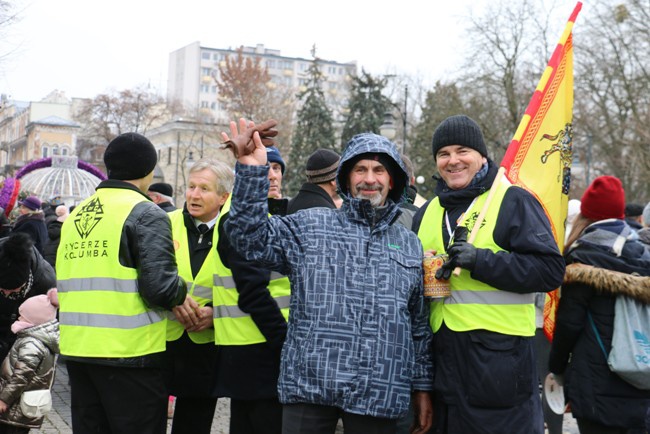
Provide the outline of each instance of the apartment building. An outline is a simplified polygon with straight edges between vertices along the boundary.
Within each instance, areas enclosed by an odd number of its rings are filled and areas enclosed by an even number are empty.
[[[217,123],[225,123],[230,119],[220,103],[215,78],[219,79],[219,66],[224,65],[227,56],[237,56],[237,49],[220,49],[201,46],[198,41],[170,53],[169,59],[167,99],[181,102],[190,114],[204,119],[208,118]],[[313,60],[309,59],[282,56],[279,50],[265,48],[263,44],[259,44],[255,47],[242,47],[243,57],[260,58],[262,66],[267,68],[272,81],[277,84],[293,88],[298,92],[305,84],[307,71]],[[350,76],[357,74],[356,62],[341,63],[334,61],[320,60],[321,70],[324,77],[323,90],[332,107],[344,106],[349,94]]]

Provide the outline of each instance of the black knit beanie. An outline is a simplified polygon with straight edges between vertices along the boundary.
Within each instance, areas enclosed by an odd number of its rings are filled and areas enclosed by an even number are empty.
[[[465,115],[457,115],[446,118],[437,128],[434,133],[432,141],[432,148],[434,160],[436,160],[438,151],[445,146],[454,145],[459,145],[471,148],[479,152],[482,156],[487,158],[487,150],[481,130],[477,123],[472,119]]]
[[[126,180],[134,180],[143,178],[153,171],[156,165],[158,157],[155,149],[152,143],[145,137],[137,133],[124,133],[113,139],[109,144],[104,154],[104,161],[107,171],[109,179]]]
[[[28,234],[21,232],[13,232],[0,246],[0,288],[5,289],[14,289],[19,287],[27,282],[31,268],[31,259],[33,242],[31,238]]]
[[[310,183],[317,184],[328,182],[335,179],[340,159],[340,156],[334,151],[327,149],[319,149],[312,153],[309,157],[306,164],[306,171],[307,179]]]

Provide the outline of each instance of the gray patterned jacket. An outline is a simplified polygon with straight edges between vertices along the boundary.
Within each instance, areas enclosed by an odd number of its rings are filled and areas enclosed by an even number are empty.
[[[308,209],[288,216],[267,218],[266,192],[268,188],[267,167],[238,165],[230,217],[225,228],[235,248],[248,259],[259,261],[265,266],[289,276],[292,288],[287,338],[283,349],[278,391],[282,403],[307,403],[335,406],[352,413],[397,419],[408,411],[411,390],[431,390],[433,381],[431,333],[428,323],[428,304],[424,303],[422,292],[422,246],[414,233],[395,223],[400,211],[391,199],[383,214],[372,208],[368,202],[347,197],[341,210],[320,208]],[[343,156],[340,171],[349,170],[345,162],[364,152],[382,152],[389,155],[406,175],[394,147],[384,138],[377,143],[352,139]],[[341,179],[347,179],[347,173],[341,173]]]

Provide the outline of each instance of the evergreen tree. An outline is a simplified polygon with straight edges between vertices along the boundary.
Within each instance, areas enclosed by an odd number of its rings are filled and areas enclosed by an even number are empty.
[[[386,85],[386,78],[375,78],[362,69],[361,76],[353,77],[350,98],[348,104],[347,117],[342,134],[342,147],[344,147],[348,140],[355,135],[364,132],[371,132],[379,134],[380,126],[384,123],[385,114],[389,111],[392,104],[382,93]]]
[[[413,163],[416,176],[424,176],[425,182],[417,186],[419,193],[426,198],[432,198],[436,183],[431,177],[437,173],[431,146],[433,133],[438,125],[449,116],[460,114],[467,114],[471,116],[467,111],[461,95],[461,91],[455,82],[447,83],[437,82],[432,90],[427,92],[426,101],[422,109],[421,120],[414,130],[409,150],[409,156]]]
[[[315,48],[311,51],[314,59],[307,71],[307,77],[306,88],[296,95],[302,105],[297,114],[297,124],[293,136],[288,166],[284,176],[284,196],[294,196],[306,179],[304,174],[306,162],[310,154],[319,148],[335,149],[335,134],[333,126],[333,118],[331,110],[328,108],[322,86],[324,78],[320,68],[319,60],[315,55]]]

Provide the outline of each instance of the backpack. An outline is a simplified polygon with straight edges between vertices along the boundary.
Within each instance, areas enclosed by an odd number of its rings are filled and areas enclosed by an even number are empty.
[[[611,351],[608,356],[590,312],[588,317],[600,347],[607,360],[610,370],[637,389],[644,390],[650,390],[650,305],[642,303],[632,298],[619,294],[616,299],[613,335]]]

